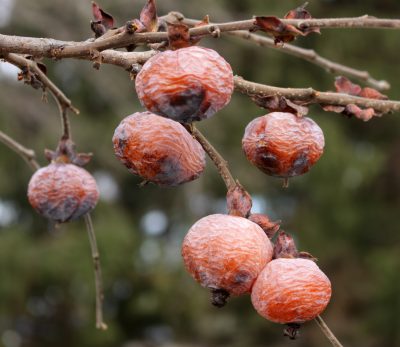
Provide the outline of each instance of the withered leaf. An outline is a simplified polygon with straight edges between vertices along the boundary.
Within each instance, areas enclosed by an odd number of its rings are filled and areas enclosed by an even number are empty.
[[[297,115],[298,116],[305,116],[308,112],[308,107],[297,104],[294,102],[289,100],[282,96],[275,95],[271,96],[262,96],[256,95],[251,97],[254,102],[259,106],[263,108],[267,109],[272,112],[289,112]]]
[[[103,10],[96,2],[92,1],[92,10],[93,16],[95,20],[91,22],[91,27],[95,34],[96,38],[101,36],[110,29],[114,27],[114,18],[108,13]]]
[[[336,90],[337,92],[357,96],[359,95],[362,89],[358,84],[355,84],[345,77],[341,76],[339,76],[335,78],[335,84]]]
[[[335,79],[335,85],[337,93],[343,93],[355,96],[373,99],[378,99],[383,100],[387,99],[387,96],[382,94],[376,90],[372,88],[368,87],[362,88],[357,84],[353,83],[345,77],[340,76]],[[349,116],[353,116],[364,121],[368,121],[375,116],[379,116],[382,114],[377,112],[372,108],[367,108],[365,109],[354,104],[350,104],[346,106],[326,105],[321,105],[324,110],[343,114]]]
[[[290,11],[286,14],[284,18],[287,19],[311,19],[312,17],[310,13],[305,8],[308,4],[309,3],[305,3],[305,4]],[[307,35],[312,32],[320,34],[320,29],[316,27],[308,27],[300,29],[305,35]]]
[[[331,112],[342,113],[345,109],[345,107],[344,106],[328,105],[321,105],[321,106],[324,111]]]
[[[386,95],[382,94],[378,91],[374,89],[369,87],[366,87],[362,89],[359,95],[361,97],[363,97],[373,99],[387,100],[388,98]]]
[[[285,24],[278,18],[274,16],[258,16],[254,18],[256,26],[261,30],[273,35],[275,39],[275,43],[283,43],[293,41],[298,35],[304,36],[305,34],[294,26],[292,25]]]
[[[146,29],[147,32],[156,32],[158,29],[158,22],[156,5],[155,0],[148,0],[141,11],[139,19]]]
[[[191,45],[190,38],[189,28],[187,25],[180,23],[167,23],[167,31],[168,35],[169,45],[171,49],[177,49],[187,47]]]
[[[357,118],[362,120],[366,122],[376,115],[375,110],[372,108],[363,109],[354,104],[350,104],[346,106],[344,111],[343,112],[344,114],[349,115],[353,115]]]

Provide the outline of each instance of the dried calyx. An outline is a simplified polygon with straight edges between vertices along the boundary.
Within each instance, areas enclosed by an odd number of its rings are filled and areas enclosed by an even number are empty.
[[[70,139],[64,139],[62,138],[59,143],[55,151],[47,149],[46,148],[44,153],[46,158],[49,162],[56,163],[71,163],[76,165],[82,167],[88,164],[92,157],[92,153],[77,153],[75,149],[75,143]]]

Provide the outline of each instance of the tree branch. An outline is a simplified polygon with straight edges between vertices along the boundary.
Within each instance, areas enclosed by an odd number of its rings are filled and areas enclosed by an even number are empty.
[[[63,41],[46,38],[40,38],[13,36],[0,34],[0,55],[7,53],[31,54],[35,56],[45,56],[55,58],[62,58],[86,56],[95,51],[101,51],[112,48],[122,48],[134,44],[141,44],[158,43],[168,40],[168,34],[164,32],[129,33],[121,27],[114,35],[105,38],[101,37],[95,40],[88,40],[79,42]],[[310,27],[327,28],[383,28],[400,29],[400,20],[396,19],[382,19],[366,16],[352,18],[302,19],[280,19],[283,23],[293,25],[301,29]],[[221,32],[226,32],[242,30],[259,30],[259,28],[255,23],[254,19],[211,24],[189,29],[190,36],[199,36],[212,35],[216,28]]]
[[[70,130],[70,126],[68,117],[67,113],[67,109],[69,109],[76,114],[79,114],[79,110],[73,106],[71,101],[65,95],[46,75],[39,67],[35,61],[26,58],[17,54],[11,53],[3,53],[3,59],[14,65],[18,67],[22,70],[26,69],[30,72],[33,71],[35,75],[42,83],[44,88],[46,88],[50,91],[58,105],[60,113],[62,124],[62,136],[64,139],[68,139],[71,137]]]
[[[40,166],[36,160],[36,156],[34,151],[25,147],[4,133],[0,130],[0,142],[4,143],[4,144],[15,152],[24,159],[29,166],[35,171],[39,169],[41,167]]]
[[[236,182],[228,167],[228,163],[210,143],[204,135],[192,124],[187,124],[189,125],[184,125],[188,132],[193,135],[193,136],[200,144],[208,155],[215,165],[226,186],[228,191],[236,186]]]
[[[95,279],[96,303],[96,328],[102,330],[106,330],[107,326],[103,320],[103,313],[102,309],[103,299],[104,298],[103,294],[102,275],[100,261],[100,257],[98,249],[92,221],[89,212],[84,217],[89,239],[94,267]]]
[[[380,113],[388,113],[398,111],[400,111],[400,101],[383,100],[366,98],[341,93],[331,92],[323,92],[317,91],[312,88],[283,88],[266,85],[248,81],[239,76],[235,76],[234,81],[236,90],[244,94],[251,96],[257,95],[262,96],[271,96],[275,95],[282,96],[293,101],[301,101],[305,104],[313,104],[315,103],[325,105],[348,106],[346,105],[353,104],[365,108],[372,108]]]
[[[317,316],[315,319],[316,323],[317,323],[321,330],[329,340],[333,347],[343,347],[343,346],[332,332],[324,321],[321,316]]]
[[[379,90],[385,90],[390,88],[390,84],[384,80],[377,80],[370,76],[370,75],[367,71],[363,71],[356,69],[334,62],[319,55],[318,53],[311,49],[306,49],[287,43],[283,45],[276,45],[273,39],[260,35],[251,33],[248,31],[241,30],[239,31],[235,31],[227,32],[228,35],[238,37],[253,42],[262,47],[266,47],[278,50],[282,52],[308,61],[320,67],[333,74],[344,74],[352,78],[355,78],[363,81],[367,84]],[[176,21],[192,26],[201,22],[198,20],[186,18],[180,13],[176,12],[172,12],[164,18],[168,21]]]

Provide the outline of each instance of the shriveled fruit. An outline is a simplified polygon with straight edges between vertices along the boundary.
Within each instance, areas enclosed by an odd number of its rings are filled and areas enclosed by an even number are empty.
[[[204,169],[205,165],[205,152],[201,146],[187,131],[182,125],[174,121],[156,115],[149,112],[139,112],[131,115],[122,120],[116,129],[113,137],[114,151],[119,160],[134,174],[141,176],[144,180],[155,183],[161,186],[175,186],[198,178]]]
[[[291,113],[277,112],[273,112],[266,115],[256,118],[247,125],[242,142],[242,146],[245,154],[248,160],[266,174],[274,176],[286,178],[303,174],[309,171],[310,167],[315,164],[323,153],[324,143],[324,136],[322,130],[312,119],[305,117],[298,117]]]
[[[47,218],[59,222],[64,222],[77,219],[93,209],[97,203],[99,195],[97,186],[94,177],[84,169],[73,164],[57,163],[52,163],[46,167],[42,168],[35,172],[30,181],[28,187],[28,198],[31,205],[38,213]]]
[[[327,277],[312,260],[297,258],[293,259],[287,258],[279,258],[268,263],[264,269],[259,275],[252,288],[251,299],[254,307],[261,316],[271,321],[279,323],[301,323],[312,319],[323,312],[329,302],[331,295],[331,284]]]
[[[259,273],[272,258],[272,245],[265,233],[258,225],[242,217],[217,214],[203,217],[193,225],[184,239],[182,247],[182,254],[186,269],[201,285],[215,292],[221,291],[235,296],[248,293]],[[218,306],[219,302],[213,303]]]
[[[136,89],[140,101],[150,112],[181,122],[191,122],[208,118],[229,103],[233,89],[233,74],[230,66],[215,50],[196,46],[192,46],[172,51],[166,51],[153,56],[144,64],[135,81]]]

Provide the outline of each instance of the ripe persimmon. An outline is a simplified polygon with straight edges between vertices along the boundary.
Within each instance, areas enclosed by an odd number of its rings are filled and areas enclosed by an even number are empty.
[[[242,146],[245,154],[248,160],[266,174],[279,177],[286,178],[303,174],[307,172],[318,160],[322,154],[325,142],[323,133],[320,127],[311,119],[307,117],[299,117],[291,113],[283,112],[273,112],[266,115],[256,118],[247,125],[244,136],[242,140]]]
[[[99,194],[96,182],[92,175],[84,169],[73,164],[63,163],[54,163],[42,168],[35,172],[30,181],[28,187],[28,198],[31,205],[38,213],[47,218],[59,222],[64,222],[77,219],[93,209],[98,202]]]
[[[272,258],[273,249],[270,241],[262,229],[256,224],[243,217],[218,214],[203,217],[192,226],[184,239],[182,247],[182,254],[186,269],[202,286],[211,289],[214,293],[237,296],[248,293],[259,273]],[[215,306],[222,306],[224,302],[214,301]]]
[[[331,283],[327,277],[312,260],[299,258],[280,258],[270,261],[259,275],[253,286],[251,296],[252,304],[259,314],[268,320],[279,323],[301,323],[312,319],[323,312],[330,300],[331,294]]]
[[[149,112],[137,112],[123,119],[116,129],[113,138],[114,150],[117,157],[132,173],[140,176],[146,181],[152,182],[162,186],[175,186],[198,178],[204,169],[205,165],[205,152],[201,146],[188,132],[181,124],[172,120],[158,116]]]
[[[210,117],[225,106],[230,100],[233,89],[233,74],[230,65],[215,50],[196,46],[192,46],[172,51],[170,50],[156,54],[145,63],[137,76],[135,82],[136,89],[139,99],[143,106],[153,113],[184,123],[205,119]]]

